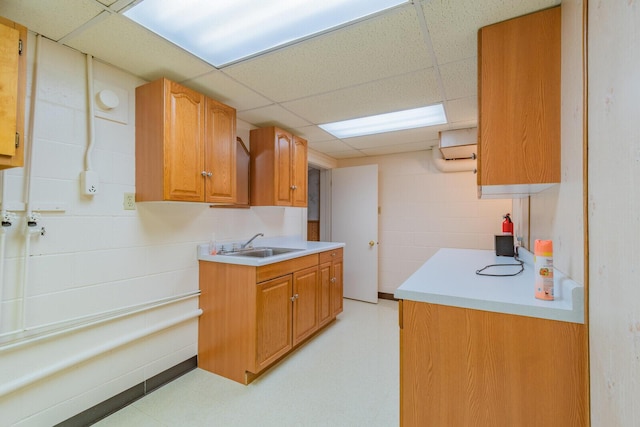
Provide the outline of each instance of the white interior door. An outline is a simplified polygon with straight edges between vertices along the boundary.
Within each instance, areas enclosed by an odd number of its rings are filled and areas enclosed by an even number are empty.
[[[331,202],[331,241],[345,243],[343,272],[344,276],[344,297],[374,303],[378,300],[378,165],[373,165],[332,169]]]

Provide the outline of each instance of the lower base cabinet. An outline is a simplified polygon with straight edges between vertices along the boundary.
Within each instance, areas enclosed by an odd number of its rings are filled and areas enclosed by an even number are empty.
[[[582,427],[589,425],[587,344],[585,325],[418,302],[401,300],[399,313],[400,329],[400,426],[472,426],[511,427],[515,426]]]
[[[265,370],[334,319],[342,310],[342,249],[305,256],[259,267],[200,261],[200,303],[203,313],[199,320],[198,355],[198,364],[201,368],[247,385]],[[328,315],[321,315],[324,304],[328,309]],[[320,260],[329,260],[320,266]]]

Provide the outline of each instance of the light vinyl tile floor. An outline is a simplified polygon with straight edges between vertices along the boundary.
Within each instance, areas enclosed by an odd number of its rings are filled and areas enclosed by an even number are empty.
[[[399,426],[399,334],[397,301],[381,300],[375,304],[345,299],[343,313],[330,325],[248,386],[243,385],[200,369],[193,370],[96,424],[101,427],[190,426],[259,427],[319,426],[380,427]]]

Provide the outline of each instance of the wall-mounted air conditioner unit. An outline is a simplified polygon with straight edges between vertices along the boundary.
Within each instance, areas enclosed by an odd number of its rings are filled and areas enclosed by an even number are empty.
[[[472,128],[462,129],[448,131],[443,131],[439,133],[440,137],[439,149],[443,157],[448,160],[455,159],[475,159],[477,152],[477,127]]]

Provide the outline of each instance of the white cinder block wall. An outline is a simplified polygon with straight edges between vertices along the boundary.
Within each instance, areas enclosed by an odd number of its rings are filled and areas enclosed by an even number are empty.
[[[379,172],[378,182],[380,211],[378,228],[379,232],[379,292],[392,293],[413,273],[440,248],[494,249],[494,235],[501,234],[503,214],[512,212],[512,199],[478,200],[476,175],[471,172],[440,173],[433,163],[431,150],[357,159],[339,160],[339,167],[356,166],[377,163]]]
[[[2,207],[16,210],[17,218],[12,227],[6,230],[6,254],[4,260],[4,288],[0,300],[0,425],[44,426],[56,424],[197,354],[197,296],[48,339],[27,343],[20,340],[42,330],[42,326],[71,319],[122,309],[143,308],[146,303],[192,293],[198,290],[197,244],[206,242],[213,231],[220,240],[245,239],[260,231],[267,236],[295,236],[306,230],[306,209],[287,208],[211,209],[205,204],[171,203],[139,203],[135,211],[123,211],[123,193],[135,191],[135,87],[145,82],[133,76],[94,60],[94,80],[127,92],[118,109],[126,108],[124,123],[96,118],[92,164],[100,179],[99,193],[92,197],[82,196],[79,183],[87,142],[86,60],[83,54],[42,38],[36,103],[31,201],[33,208],[61,209],[42,213],[37,227],[45,227],[46,235],[32,237],[25,277],[25,215],[23,211],[25,180],[24,168],[5,171],[6,192],[2,196]],[[29,84],[27,92],[30,98],[36,38],[29,34]],[[26,332],[12,333],[22,330],[22,283],[26,277]],[[248,144],[250,125],[239,121],[239,135]],[[154,328],[177,323],[148,336]],[[105,354],[100,349],[118,345]]]

